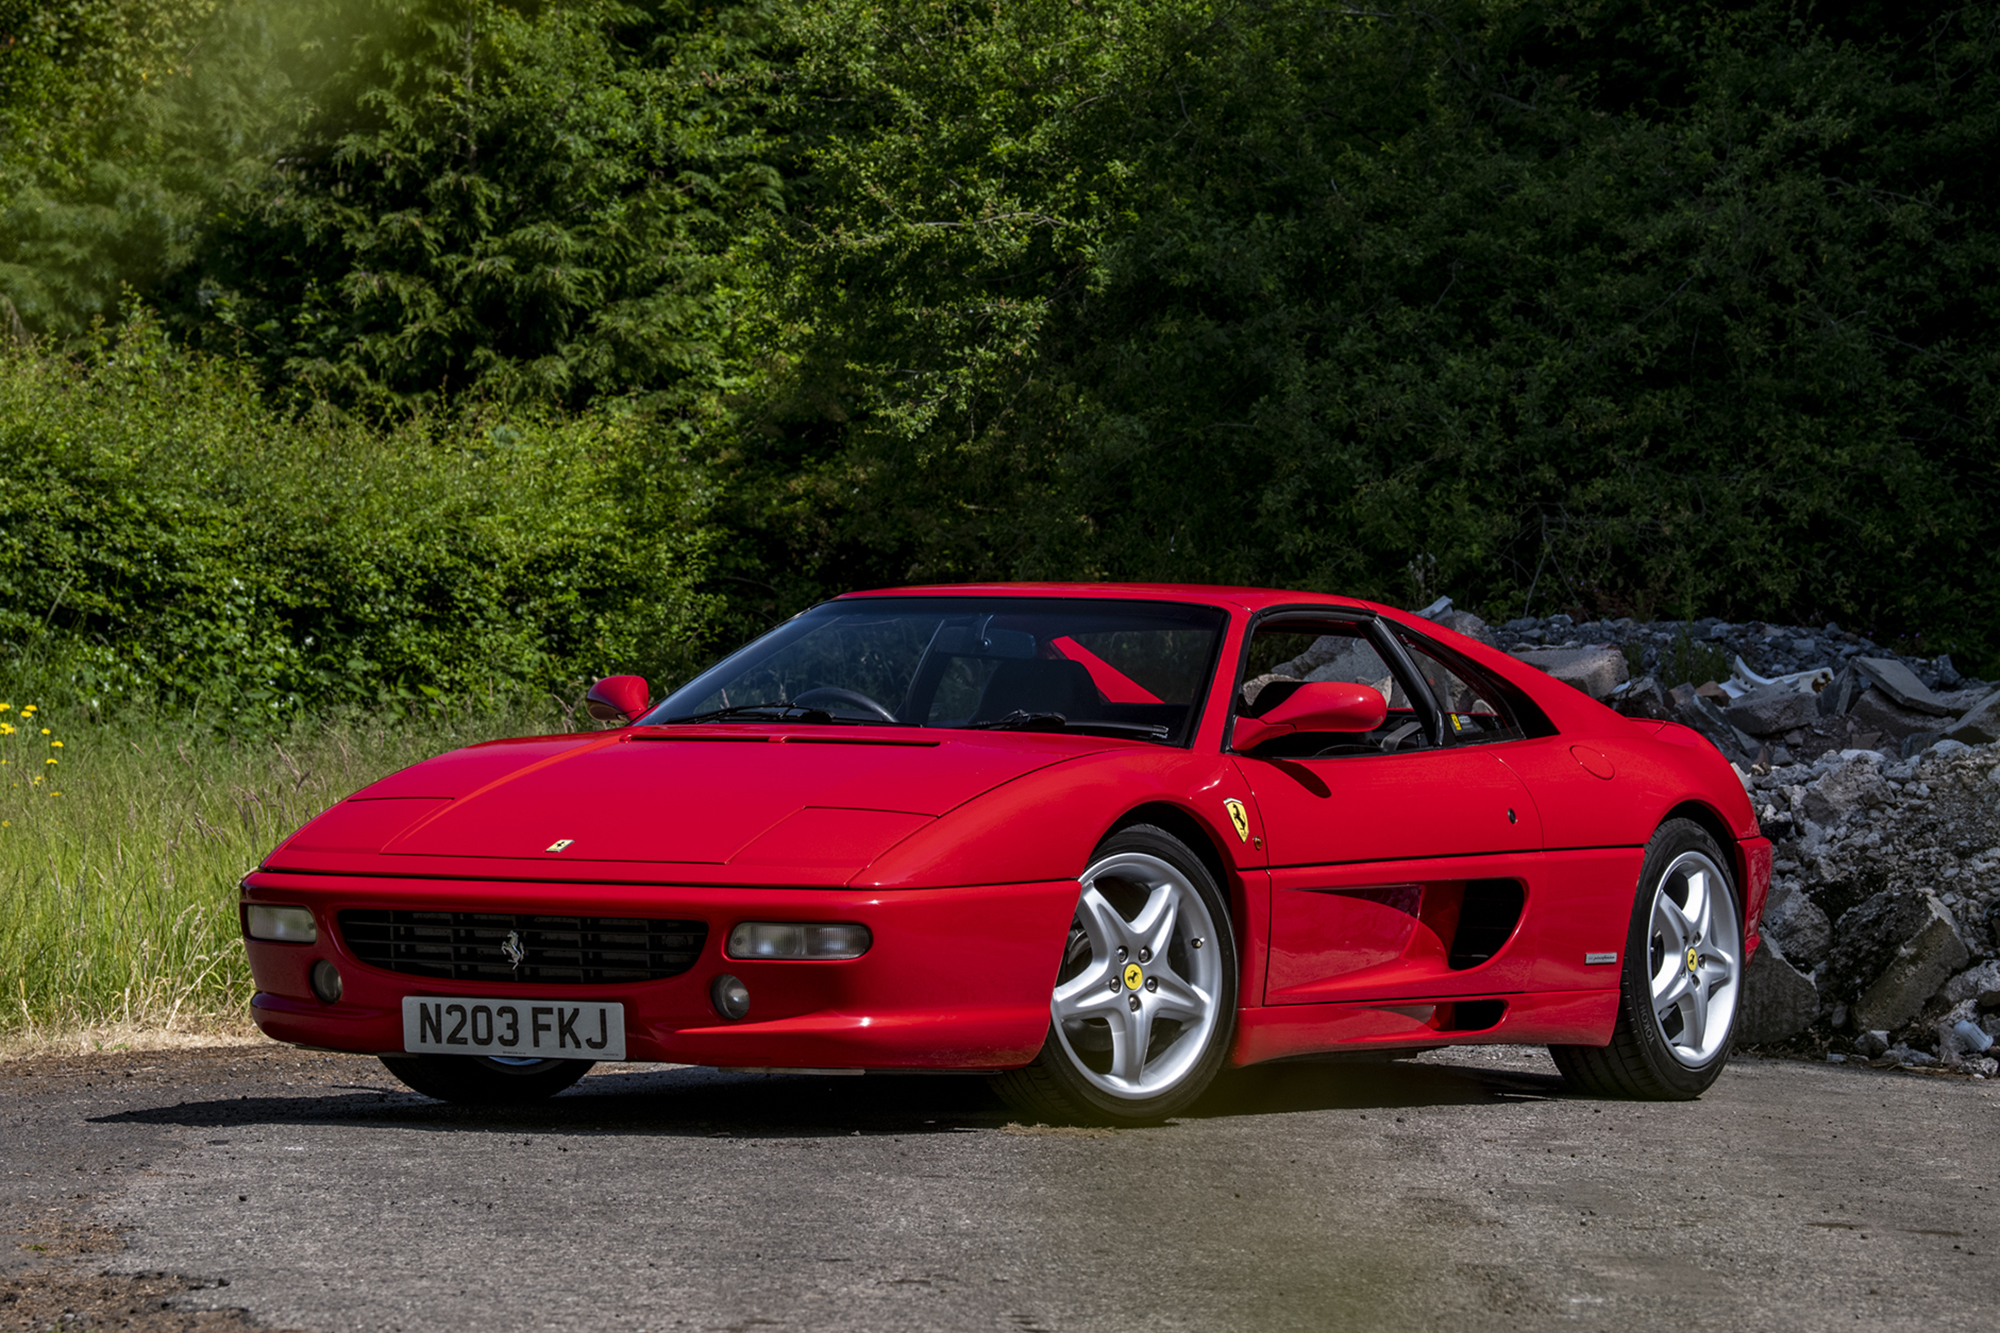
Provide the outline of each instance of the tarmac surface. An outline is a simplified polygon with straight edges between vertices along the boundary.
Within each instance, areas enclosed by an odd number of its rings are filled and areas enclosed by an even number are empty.
[[[1463,1047],[1400,1064],[1284,1064],[1229,1075],[1195,1112],[1157,1129],[1110,1131],[1020,1125],[974,1078],[757,1076],[669,1066],[602,1066],[568,1094],[526,1110],[465,1112],[405,1092],[371,1059],[244,1047],[0,1062],[0,1232],[0,1328],[639,1330],[1236,1330],[1605,1328],[1992,1329],[2000,1325],[2000,1083],[1741,1058],[1700,1102],[1660,1105],[1570,1098],[1541,1051]]]

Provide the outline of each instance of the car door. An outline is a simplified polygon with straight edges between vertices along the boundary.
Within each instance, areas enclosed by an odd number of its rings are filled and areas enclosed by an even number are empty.
[[[1369,617],[1337,618],[1323,612],[1268,615],[1253,630],[1245,655],[1238,710],[1254,716],[1307,680],[1345,680],[1381,688],[1390,708],[1383,726],[1368,734],[1294,737],[1235,757],[1262,815],[1270,863],[1272,903],[1265,1003],[1282,1004],[1482,994],[1524,988],[1529,974],[1514,932],[1537,880],[1542,827],[1527,789],[1490,746],[1457,741],[1450,714],[1439,707],[1403,647]]]

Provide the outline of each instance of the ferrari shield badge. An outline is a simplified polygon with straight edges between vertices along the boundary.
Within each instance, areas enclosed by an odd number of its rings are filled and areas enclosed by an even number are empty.
[[[1242,802],[1234,798],[1228,798],[1224,802],[1227,813],[1240,841],[1248,842],[1249,838],[1249,822],[1246,810]]]
[[[555,853],[560,853],[573,843],[574,840],[565,838],[557,840],[545,849],[546,852]]]

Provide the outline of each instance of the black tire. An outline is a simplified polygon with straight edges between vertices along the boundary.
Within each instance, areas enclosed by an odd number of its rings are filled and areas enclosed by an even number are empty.
[[[1153,825],[1132,825],[1114,832],[1097,848],[1079,881],[1079,904],[1052,990],[1051,1021],[1043,1046],[1033,1064],[992,1077],[997,1092],[1023,1115],[1052,1123],[1149,1125],[1182,1111],[1206,1090],[1224,1064],[1234,1036],[1239,977],[1237,950],[1227,899],[1202,861],[1174,836]],[[1133,1040],[1123,1013],[1059,1020],[1056,1007],[1064,993],[1110,964],[1112,979],[1129,975],[1134,962],[1155,970],[1103,1003],[1145,1013],[1138,1085],[1118,1091],[1120,1047],[1109,1030],[1116,1023],[1125,1042]],[[1163,966],[1148,953],[1106,953],[1086,922],[1093,890],[1125,918],[1125,903],[1139,904],[1126,926],[1149,919],[1146,904],[1170,882],[1177,907]],[[1110,1055],[1088,1046],[1093,1024],[1104,1023]],[[1140,876],[1153,871],[1162,877],[1150,890]],[[1156,1071],[1162,1080],[1155,1087],[1144,1083]],[[1200,995],[1206,1003],[1183,1008]]]
[[[424,1054],[379,1057],[391,1074],[414,1091],[439,1100],[466,1106],[505,1106],[545,1100],[575,1084],[595,1063],[582,1060],[541,1060],[515,1065],[487,1057]]]
[[[1618,1019],[1608,1047],[1550,1046],[1551,1054],[1569,1086],[1587,1095],[1648,1100],[1689,1100],[1700,1096],[1720,1075],[1730,1056],[1743,974],[1741,901],[1729,862],[1708,832],[1690,820],[1676,819],[1663,823],[1646,848],[1622,961]],[[1726,980],[1705,982],[1701,968],[1690,962],[1688,972],[1710,997],[1706,1004],[1726,1003],[1726,1013],[1708,1016],[1703,1022],[1721,1024],[1721,1032],[1702,1032],[1700,1052],[1675,1042],[1685,1031],[1667,1032],[1679,1014],[1664,1020],[1655,1014],[1652,985],[1671,946],[1655,928],[1655,906],[1668,875],[1667,895],[1686,894],[1688,869],[1700,867],[1703,859],[1714,872],[1716,896],[1709,909],[1715,924],[1714,958],[1703,952],[1702,961],[1728,972]],[[1719,961],[1733,947],[1733,963]],[[1711,947],[1696,943],[1692,953]]]

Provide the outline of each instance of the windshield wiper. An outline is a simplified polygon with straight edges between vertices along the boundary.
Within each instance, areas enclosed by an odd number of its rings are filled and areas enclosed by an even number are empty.
[[[801,721],[818,723],[834,721],[833,715],[826,710],[798,705],[773,702],[732,706],[692,715],[663,719],[657,725],[719,721],[743,718],[770,720]]]
[[[1087,734],[1096,733],[1159,740],[1168,739],[1170,729],[1162,725],[1099,720],[1071,720],[1059,713],[1016,710],[999,718],[963,724],[963,729],[984,729],[1038,731],[1068,731]]]

